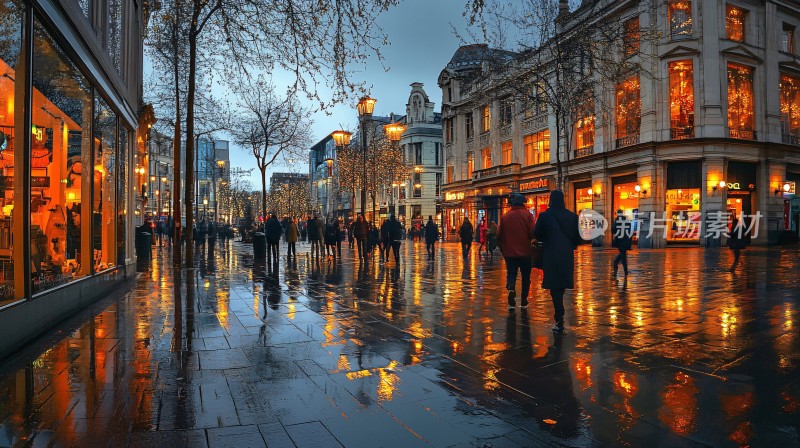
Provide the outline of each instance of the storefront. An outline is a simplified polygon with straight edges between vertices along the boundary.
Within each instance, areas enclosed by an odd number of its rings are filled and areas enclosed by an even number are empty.
[[[615,215],[618,210],[621,210],[628,220],[634,220],[638,217],[640,192],[641,188],[638,183],[636,174],[629,175],[612,178],[612,194],[613,214]]]
[[[132,113],[143,108],[129,91],[116,91],[108,80],[125,76],[135,92],[142,79],[135,62],[125,66],[108,54],[93,55],[83,46],[74,47],[69,43],[92,39],[107,39],[111,42],[122,42],[120,35],[74,35],[68,17],[49,11],[50,16],[20,0],[0,0],[0,139],[1,180],[0,190],[0,324],[15,324],[14,337],[0,342],[0,352],[20,340],[86,304],[122,278],[122,268],[130,259],[132,218],[127,210],[142,210],[134,208],[130,168],[136,165],[137,195],[146,198],[146,135],[136,135],[139,119]],[[142,18],[132,17],[133,6],[125,15],[133,48],[138,48],[136,27]],[[111,59],[106,64],[118,71],[107,74],[97,58]],[[119,33],[123,26],[117,28],[102,25],[104,33]]]
[[[474,226],[477,222],[473,197],[467,195],[462,191],[453,191],[444,194],[445,201],[441,205],[444,223],[443,224],[447,235],[453,235],[457,234],[458,230],[462,223],[464,218],[468,217]]]
[[[750,215],[755,208],[755,196],[757,181],[757,164],[753,163],[734,161],[729,161],[726,176],[726,183],[725,187],[727,192],[726,208],[731,217],[735,216]]]
[[[667,166],[667,187],[665,199],[667,218],[671,220],[667,233],[667,243],[699,242],[701,225],[701,200],[702,168],[701,161],[669,162]]]
[[[781,187],[783,189],[784,207],[784,228],[791,236],[790,241],[797,242],[800,238],[800,196],[797,195],[797,188],[800,187],[800,173],[787,172],[786,180]]]
[[[574,212],[579,213],[583,210],[591,210],[595,207],[593,202],[594,194],[590,180],[585,181],[578,181],[573,183],[574,201]]]
[[[553,184],[551,176],[532,179],[533,180],[521,182],[519,186],[520,194],[526,197],[526,205],[534,217],[537,218],[541,212],[546,211],[549,205],[550,193],[550,186]]]

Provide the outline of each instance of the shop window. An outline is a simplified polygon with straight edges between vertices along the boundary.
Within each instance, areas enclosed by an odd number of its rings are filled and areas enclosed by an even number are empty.
[[[613,195],[614,212],[621,210],[628,220],[634,220],[638,218],[639,202],[639,193],[636,189],[638,183],[634,181],[635,182],[629,182],[617,184],[614,187],[614,197]]]
[[[548,129],[525,136],[523,140],[525,153],[525,165],[535,165],[550,162],[550,133]]]
[[[23,129],[22,113],[16,115],[15,104],[23,104],[21,97],[17,95],[16,82],[16,71],[21,49],[21,40],[24,18],[24,7],[20,2],[9,0],[0,0],[0,9],[2,16],[0,23],[0,158],[2,162],[0,169],[2,176],[0,180],[0,307],[25,298],[24,271],[20,267],[27,263],[22,250],[14,251],[14,233],[22,228],[24,207],[18,205],[26,196],[19,188],[18,184],[23,175],[22,164],[16,162],[24,157],[23,139],[14,139]],[[23,241],[17,240],[17,247],[23,247]],[[19,268],[19,272],[15,271],[15,267]]]
[[[502,165],[508,165],[512,163],[512,150],[513,146],[511,141],[506,141],[501,144],[502,160]]]
[[[639,18],[637,17],[628,20],[624,22],[624,32],[623,39],[624,53],[627,58],[638,53],[640,49],[640,42],[641,34],[639,26]]]
[[[491,110],[489,105],[485,105],[482,110],[482,132],[489,132],[491,129]]]
[[[466,178],[470,180],[473,176],[474,168],[474,160],[471,156],[467,161],[467,174]]]
[[[755,140],[754,106],[753,83],[753,68],[733,63],[728,63],[728,122],[730,137],[733,138]]]
[[[465,124],[466,138],[469,139],[473,138],[473,114],[470,112],[465,115]]]
[[[726,11],[726,34],[728,39],[735,41],[745,42],[746,20],[747,11],[741,8],[728,4]]]
[[[509,126],[512,121],[512,99],[507,98],[500,101],[500,114],[499,119],[501,127]]]
[[[784,138],[784,143],[800,144],[800,78],[782,74],[780,80],[780,105],[782,133]]]
[[[119,157],[117,167],[117,227],[116,231],[117,245],[117,265],[123,265],[127,257],[126,244],[127,205],[128,195],[127,191],[128,181],[128,160],[129,136],[133,134],[124,127],[120,126],[119,143]],[[170,173],[165,173],[163,177],[168,178]],[[168,186],[167,189],[167,198],[169,198]]]
[[[492,167],[492,147],[486,147],[481,150],[481,169],[487,169]]]
[[[587,106],[581,108],[578,114],[578,118],[575,122],[576,150],[575,157],[580,157],[592,154],[593,151],[595,130],[595,117],[593,113],[592,107],[587,105]]]
[[[671,139],[676,140],[690,138],[694,138],[694,107],[693,84],[693,64],[691,60],[672,62],[668,66],[669,74],[669,96]]]
[[[691,8],[691,1],[678,0],[676,1],[672,1],[668,4],[668,8],[670,32],[670,36],[671,40],[676,40],[690,38],[693,30],[693,26]]]
[[[794,41],[795,27],[788,24],[784,23],[782,29],[780,45],[780,50],[787,53],[794,54]]]
[[[94,177],[93,182],[94,188],[92,206],[92,227],[93,271],[98,272],[116,266],[117,249],[116,233],[117,223],[116,203],[117,135],[117,116],[101,97],[97,96],[95,100],[94,135]],[[150,198],[151,202],[158,200],[155,196]]]
[[[685,241],[698,240],[700,235],[701,220],[700,205],[700,189],[672,189],[666,191],[666,210],[669,221],[669,227],[667,233],[667,241]]]
[[[641,116],[640,85],[639,76],[635,75],[617,84],[616,89],[616,126],[617,148],[638,143],[638,139],[640,127]]]
[[[90,248],[92,173],[92,145],[89,131],[92,114],[92,98],[90,84],[37,20],[34,32],[34,51],[32,65],[33,94],[31,150],[31,224],[31,262],[33,278],[32,291],[38,293],[91,273],[93,258]],[[58,77],[53,71],[57,68]]]

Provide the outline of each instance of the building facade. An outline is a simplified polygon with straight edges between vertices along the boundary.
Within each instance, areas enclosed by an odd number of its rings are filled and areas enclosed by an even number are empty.
[[[140,200],[148,173],[147,131],[154,120],[152,110],[142,105],[142,41],[145,14],[141,3],[118,0],[61,1],[55,0],[1,0],[0,5],[0,153],[3,174],[0,227],[0,325],[4,329],[0,354],[6,354],[120,284],[133,257],[133,211],[144,212]]]
[[[406,178],[397,180],[390,186],[389,197],[383,199],[382,204],[388,200],[390,212],[394,213],[392,204],[398,204],[397,217],[408,226],[422,226],[430,215],[439,223],[441,213],[437,208],[437,204],[441,197],[441,187],[443,183],[443,168],[444,156],[442,140],[441,114],[434,112],[434,104],[423,89],[423,84],[416,82],[411,84],[411,90],[406,108],[406,115],[399,120],[405,124],[406,128],[399,143],[403,149]]]
[[[195,214],[198,219],[207,219],[221,222],[223,216],[227,216],[227,212],[219,199],[219,193],[223,185],[230,185],[230,154],[228,141],[205,138],[198,139],[195,173],[195,203],[197,208]],[[222,205],[223,210],[219,210]]]
[[[631,73],[623,79],[597,81],[612,94],[608,107],[590,106],[570,123],[570,142],[556,142],[554,110],[544,102],[512,100],[500,93],[488,101],[472,81],[486,74],[480,51],[461,47],[438,78],[443,92],[446,164],[445,205],[451,228],[462,216],[499,218],[506,206],[503,197],[512,191],[524,194],[534,215],[546,208],[549,192],[557,186],[556,153],[549,148],[569,148],[560,154],[568,207],[573,210],[593,209],[608,217],[618,210],[640,221],[639,247],[662,247],[673,244],[718,245],[723,241],[712,232],[712,219],[749,216],[759,227],[754,244],[774,244],[797,239],[800,202],[794,193],[800,174],[800,68],[796,27],[800,25],[800,7],[789,1],[712,0],[645,2],[586,2],[577,10],[561,18],[566,30],[574,20],[586,20],[585,8],[602,3],[605,16],[594,19],[618,22],[621,26],[636,23],[622,38],[636,50],[625,56],[652,68],[653,73]],[[659,36],[647,42],[637,31],[637,26],[657,28]],[[594,243],[608,244],[610,231]]]

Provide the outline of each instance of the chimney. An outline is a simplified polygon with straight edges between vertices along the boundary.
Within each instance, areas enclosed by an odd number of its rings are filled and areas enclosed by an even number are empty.
[[[559,16],[563,16],[569,12],[569,9],[568,0],[559,0]]]

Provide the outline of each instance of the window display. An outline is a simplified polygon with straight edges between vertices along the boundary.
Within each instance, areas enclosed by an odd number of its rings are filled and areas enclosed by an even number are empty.
[[[91,274],[92,255],[82,249],[82,241],[89,238],[91,211],[84,199],[91,197],[91,142],[85,129],[91,123],[92,101],[90,84],[37,20],[34,33],[32,130],[31,141],[30,248],[33,280],[32,292],[37,293],[68,282],[76,278]]]
[[[695,241],[699,239],[701,222],[700,203],[700,189],[676,189],[674,190],[667,190],[666,199],[667,216],[670,220],[670,226],[667,236],[667,241]]]
[[[116,156],[117,136],[117,118],[115,114],[103,99],[98,95],[95,99],[94,136],[94,190],[92,208],[92,222],[93,272],[98,272],[115,266],[116,250],[116,196],[115,177],[117,162]]]
[[[24,297],[24,289],[20,283],[23,277],[14,271],[15,264],[19,265],[21,254],[14,254],[14,219],[20,219],[15,214],[22,213],[23,209],[15,210],[15,198],[19,199],[22,195],[15,195],[15,184],[22,168],[20,164],[14,163],[22,152],[22,147],[15,143],[15,130],[17,126],[22,127],[21,116],[15,116],[15,71],[20,55],[23,18],[23,6],[16,1],[0,0],[0,169],[2,177],[0,181],[0,306],[6,305]],[[15,273],[19,279],[15,279]]]
[[[618,210],[622,210],[625,217],[633,222],[633,228],[635,233],[638,230],[639,197],[639,193],[636,188],[638,184],[636,181],[632,182],[621,183],[614,185],[613,199],[614,213]],[[638,235],[634,233],[634,241],[638,239]]]

